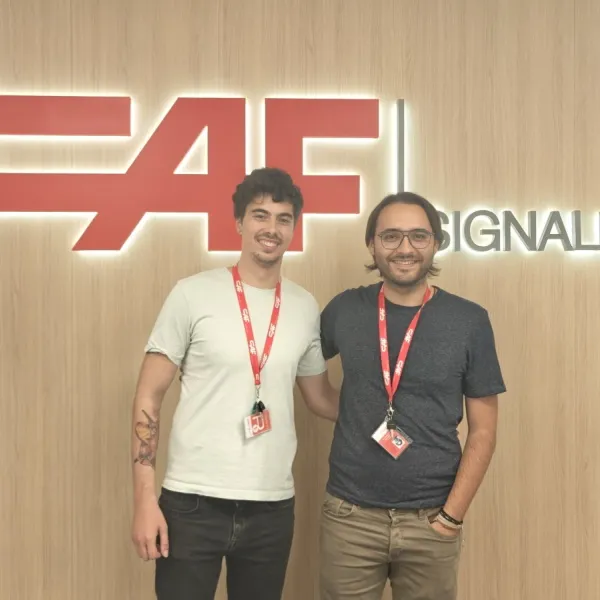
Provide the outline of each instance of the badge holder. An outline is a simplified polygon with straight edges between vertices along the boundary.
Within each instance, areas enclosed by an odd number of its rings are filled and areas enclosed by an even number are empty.
[[[254,438],[271,430],[271,424],[269,411],[265,407],[263,403],[259,399],[259,393],[257,388],[256,400],[253,406],[252,413],[244,419],[244,427],[246,439]]]
[[[377,429],[372,436],[375,441],[395,459],[398,459],[405,450],[411,445],[413,441],[407,434],[394,424],[393,419],[393,408],[389,407],[386,417],[382,423]]]

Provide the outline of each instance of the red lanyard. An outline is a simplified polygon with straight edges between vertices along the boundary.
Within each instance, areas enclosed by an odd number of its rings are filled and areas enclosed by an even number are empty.
[[[416,314],[413,318],[405,334],[398,357],[397,363],[394,372],[393,381],[390,381],[389,353],[387,331],[387,325],[384,290],[382,285],[379,294],[379,329],[381,361],[383,373],[383,377],[389,400],[389,408],[388,413],[390,417],[393,412],[392,404],[394,396],[398,388],[405,364],[407,355],[418,323],[424,306],[431,297],[433,291],[428,287],[421,306]]]
[[[233,278],[247,339],[250,358],[258,398],[259,390],[261,383],[260,373],[268,359],[273,342],[279,316],[281,301],[281,282],[279,281],[276,286],[274,304],[269,327],[261,361],[259,363],[255,341],[249,312],[244,292],[237,265],[232,268]]]

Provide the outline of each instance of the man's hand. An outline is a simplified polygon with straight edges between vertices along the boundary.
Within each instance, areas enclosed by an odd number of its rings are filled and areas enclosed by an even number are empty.
[[[449,537],[455,537],[459,535],[459,530],[453,530],[444,526],[438,521],[434,520],[434,521],[430,523],[431,526],[434,530],[442,535]]]
[[[167,525],[166,521],[155,497],[148,497],[137,501],[135,506],[132,533],[132,539],[139,557],[145,560],[153,560],[162,556],[167,558],[169,549]]]

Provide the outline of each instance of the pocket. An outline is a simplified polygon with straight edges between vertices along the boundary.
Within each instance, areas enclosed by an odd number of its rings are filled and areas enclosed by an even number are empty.
[[[425,510],[420,516],[418,520],[422,521],[428,531],[439,540],[446,542],[454,543],[461,539],[461,531],[447,535],[439,532],[431,525],[442,507],[437,508],[429,509]]]
[[[271,518],[276,519],[280,518],[287,519],[291,518],[293,521],[295,517],[295,498],[294,496],[290,498],[276,501],[260,501],[260,511]]]
[[[170,513],[183,514],[189,514],[194,512],[198,509],[200,502],[200,495],[178,492],[162,488],[158,503],[160,508]]]
[[[360,507],[328,493],[326,493],[322,508],[324,514],[338,518],[347,518],[359,511]]]

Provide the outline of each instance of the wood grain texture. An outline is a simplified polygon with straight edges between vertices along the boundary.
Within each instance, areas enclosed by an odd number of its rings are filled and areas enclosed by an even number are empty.
[[[595,0],[327,0],[0,0],[0,93],[55,91],[129,93],[135,98],[137,126],[132,141],[115,144],[17,143],[0,138],[0,168],[123,168],[173,96],[214,91],[247,94],[255,116],[261,98],[270,94],[364,94],[408,103],[406,185],[447,210],[466,210],[476,206],[517,211],[559,209],[598,213],[600,188],[600,82],[600,7]],[[0,527],[5,540],[0,551],[0,599],[18,600],[140,600],[153,597],[153,566],[137,560],[130,540],[131,498],[129,439],[131,400],[146,338],[166,294],[178,278],[231,261],[205,252],[205,225],[201,218],[149,219],[126,254],[95,258],[69,250],[88,220],[83,216],[0,218]],[[509,392],[502,398],[498,448],[491,469],[469,514],[460,578],[460,600],[594,600],[600,597],[600,410],[597,400],[600,383],[598,254],[577,258],[552,246],[542,253],[446,253],[438,285],[480,303],[489,310]],[[362,241],[368,210],[393,187],[388,155],[392,121],[385,120],[384,140],[371,146],[311,149],[308,159],[322,170],[344,167],[364,175],[363,213],[354,219],[308,218],[305,253],[285,259],[285,274],[311,290],[322,305],[345,287],[375,281],[362,267],[368,257]],[[298,397],[299,450],[295,466],[298,494],[297,529],[284,600],[318,600],[318,527],[332,428],[308,414]],[[168,431],[178,392],[175,385],[165,401],[163,432]],[[163,433],[157,472],[162,477],[167,443]],[[333,361],[333,379],[341,376],[338,362]],[[257,167],[258,145],[253,144],[253,161]],[[227,597],[221,583],[218,600]]]

